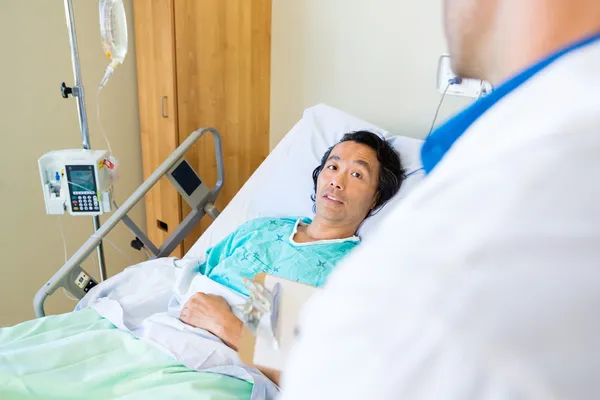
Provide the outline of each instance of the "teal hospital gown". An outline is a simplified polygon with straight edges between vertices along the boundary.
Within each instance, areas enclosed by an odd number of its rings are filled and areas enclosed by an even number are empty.
[[[206,260],[200,267],[200,273],[242,294],[248,294],[243,282],[244,277],[252,279],[255,275],[262,272],[295,281],[319,287],[324,284],[328,276],[338,262],[359,243],[359,238],[355,236],[349,238],[336,240],[326,240],[308,243],[296,243],[293,239],[299,224],[308,224],[312,221],[307,218],[260,218],[245,223],[215,246],[207,251]]]

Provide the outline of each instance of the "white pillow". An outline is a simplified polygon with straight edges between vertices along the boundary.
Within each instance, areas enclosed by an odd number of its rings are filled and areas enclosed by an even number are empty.
[[[185,257],[203,256],[204,252],[234,230],[241,224],[251,219],[264,216],[282,217],[287,216],[314,216],[311,196],[314,191],[312,172],[320,163],[321,158],[327,149],[337,143],[345,133],[360,130],[369,130],[380,134],[388,140],[400,154],[404,167],[408,173],[421,169],[420,156],[421,140],[394,135],[371,124],[329,106],[321,104],[305,110],[302,118],[282,140],[259,167],[229,204],[216,221],[212,224]],[[399,193],[377,214],[367,219],[358,232],[361,237],[368,235],[394,204],[401,200],[422,177],[421,173],[410,176],[404,183]]]

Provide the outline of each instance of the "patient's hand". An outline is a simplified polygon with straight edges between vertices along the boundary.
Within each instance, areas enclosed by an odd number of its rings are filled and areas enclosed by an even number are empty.
[[[180,320],[189,325],[207,330],[220,338],[230,347],[237,351],[242,332],[243,324],[232,312],[229,305],[223,297],[210,294],[200,293],[195,293],[185,305],[180,314]]]

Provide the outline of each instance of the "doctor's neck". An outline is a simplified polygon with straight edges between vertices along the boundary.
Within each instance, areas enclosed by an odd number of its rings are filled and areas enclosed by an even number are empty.
[[[486,44],[486,50],[481,49],[482,73],[484,79],[498,85],[532,65],[541,60],[579,40],[600,32],[600,0],[535,0],[531,1],[511,1],[505,2],[506,6],[500,6]]]

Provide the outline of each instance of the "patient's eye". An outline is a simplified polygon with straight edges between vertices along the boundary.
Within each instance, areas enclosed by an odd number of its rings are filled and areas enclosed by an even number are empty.
[[[361,178],[361,174],[357,172],[353,172],[352,175],[353,176],[357,178]]]
[[[337,167],[334,165],[330,165],[326,167],[329,169],[332,170],[337,170]]]

